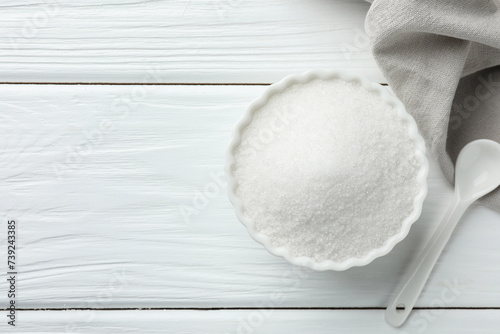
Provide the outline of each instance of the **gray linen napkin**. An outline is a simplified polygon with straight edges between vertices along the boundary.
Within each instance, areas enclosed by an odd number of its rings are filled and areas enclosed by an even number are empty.
[[[373,55],[392,89],[405,105],[408,111],[416,120],[429,148],[436,156],[444,174],[451,183],[454,178],[454,163],[459,152],[468,143],[476,139],[486,138],[500,142],[500,4],[500,0],[375,0],[371,6],[366,19],[365,28],[370,39]],[[482,203],[500,212],[500,188],[483,198]]]

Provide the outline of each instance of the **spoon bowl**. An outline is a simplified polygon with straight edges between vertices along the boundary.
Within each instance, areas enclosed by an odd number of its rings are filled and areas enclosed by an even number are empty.
[[[461,199],[465,201],[474,201],[492,191],[500,185],[500,144],[490,140],[477,140],[465,146],[460,153],[456,163],[455,182],[455,186]]]

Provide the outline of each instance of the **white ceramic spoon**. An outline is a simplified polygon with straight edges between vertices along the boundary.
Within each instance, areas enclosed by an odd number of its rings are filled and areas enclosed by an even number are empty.
[[[399,327],[404,323],[414,306],[436,262],[462,215],[473,202],[497,188],[500,184],[500,144],[490,140],[476,140],[465,146],[460,153],[457,159],[455,175],[455,193],[453,201],[446,214],[433,236],[416,261],[411,267],[391,299],[385,313],[386,320],[391,326]]]

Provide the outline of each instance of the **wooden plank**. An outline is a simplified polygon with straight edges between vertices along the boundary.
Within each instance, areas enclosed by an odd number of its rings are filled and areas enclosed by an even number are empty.
[[[500,310],[415,310],[405,325],[397,330],[385,323],[382,310],[235,310],[213,311],[167,311],[157,310],[143,311],[139,310],[121,311],[91,311],[30,311],[19,312],[16,331],[4,324],[0,324],[3,332],[17,333],[21,330],[25,333],[79,333],[83,332],[116,333],[218,333],[235,333],[239,334],[254,333],[258,334],[275,333],[338,333],[355,334],[362,333],[413,334],[417,333],[438,334],[446,333],[467,334],[472,333],[497,334],[500,323]]]
[[[388,255],[364,267],[341,272],[314,272],[299,269],[269,254],[249,237],[245,229],[237,220],[227,199],[221,175],[226,148],[235,123],[242,115],[247,104],[266,88],[261,86],[111,86],[1,85],[0,90],[0,141],[2,145],[0,161],[0,198],[3,222],[9,217],[19,221],[19,308],[106,307],[237,307],[289,306],[298,307],[383,307],[409,262],[427,240],[443,215],[452,191],[436,167],[432,168],[429,182],[430,190],[422,218],[414,225],[409,236]],[[500,298],[500,272],[494,264],[500,262],[500,255],[497,237],[500,233],[500,214],[476,206],[467,214],[448,245],[417,306],[457,306],[498,307]],[[0,244],[5,246],[6,234],[0,233]],[[6,291],[6,280],[1,279],[0,291]],[[277,294],[282,296],[278,306],[272,299]],[[7,294],[0,294],[0,303],[5,304]],[[0,252],[0,263],[5,263],[5,252]]]
[[[368,49],[368,40],[363,32],[364,20],[369,4],[362,0],[316,0],[312,1],[288,0],[269,0],[247,1],[238,0],[132,1],[93,0],[80,4],[67,0],[34,0],[22,2],[8,0],[1,3],[2,19],[0,26],[0,82],[118,82],[209,83],[272,83],[289,74],[315,68],[339,68],[356,70],[379,82],[384,80]],[[150,70],[157,71],[157,77],[146,79]]]

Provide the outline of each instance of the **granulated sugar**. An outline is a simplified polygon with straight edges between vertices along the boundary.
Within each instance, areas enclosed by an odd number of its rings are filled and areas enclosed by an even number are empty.
[[[234,178],[238,184],[236,193],[242,202],[245,215],[254,221],[256,230],[268,237],[273,247],[285,247],[293,257],[307,256],[319,262],[326,260],[338,262],[355,257],[363,257],[372,250],[382,247],[389,239],[401,230],[403,222],[413,210],[413,202],[420,189],[416,177],[421,164],[415,155],[417,144],[410,139],[407,124],[398,117],[396,109],[388,105],[376,94],[362,88],[360,84],[335,80],[315,80],[305,84],[297,84],[272,97],[265,106],[256,111],[252,121],[243,131],[241,144],[235,150]]]

